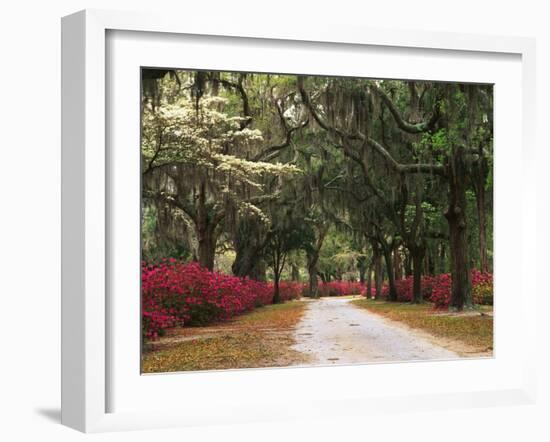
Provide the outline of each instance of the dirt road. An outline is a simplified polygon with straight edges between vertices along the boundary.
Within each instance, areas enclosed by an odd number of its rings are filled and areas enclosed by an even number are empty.
[[[295,334],[296,343],[293,348],[310,356],[312,364],[319,365],[395,361],[436,360],[455,359],[459,357],[456,353],[435,345],[413,332],[394,325],[381,317],[366,310],[356,307],[350,303],[351,299],[344,299],[336,298],[325,298],[308,302],[308,309],[296,329]]]

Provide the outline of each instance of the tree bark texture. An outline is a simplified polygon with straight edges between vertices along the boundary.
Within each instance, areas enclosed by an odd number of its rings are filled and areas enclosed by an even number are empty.
[[[450,305],[451,309],[461,310],[465,307],[470,308],[472,305],[471,285],[469,271],[469,260],[468,253],[466,211],[466,181],[467,171],[462,148],[454,146],[453,153],[450,159],[449,184],[449,207],[445,214],[449,227],[452,283],[452,291]]]

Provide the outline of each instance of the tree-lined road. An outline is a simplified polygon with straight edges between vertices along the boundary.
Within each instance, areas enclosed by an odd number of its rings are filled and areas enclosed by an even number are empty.
[[[311,358],[311,364],[317,365],[396,361],[457,359],[459,355],[442,347],[435,345],[412,331],[397,326],[375,314],[363,309],[358,308],[351,304],[352,299],[332,298],[321,298],[323,299],[308,302],[308,309],[295,331],[295,350],[308,354]]]

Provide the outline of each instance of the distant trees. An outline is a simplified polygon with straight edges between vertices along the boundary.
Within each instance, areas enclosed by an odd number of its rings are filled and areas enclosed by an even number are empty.
[[[308,235],[311,231],[304,225],[303,220],[294,217],[292,213],[288,212],[283,215],[279,214],[275,218],[269,233],[269,238],[266,248],[266,256],[268,263],[273,271],[274,292],[273,303],[275,304],[280,302],[280,289],[279,285],[282,273],[285,267],[289,254],[293,251],[304,248],[308,248],[313,239]]]

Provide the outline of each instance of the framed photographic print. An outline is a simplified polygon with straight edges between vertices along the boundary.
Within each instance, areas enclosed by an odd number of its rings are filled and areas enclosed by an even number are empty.
[[[85,11],[63,18],[63,232],[62,423],[85,432],[357,414],[396,409],[481,406],[531,402],[535,388],[532,338],[534,330],[525,306],[534,302],[533,280],[525,278],[534,222],[531,130],[534,92],[534,43],[529,39],[346,28],[272,28],[196,22],[182,26],[175,18],[104,11]],[[510,198],[523,203],[520,211],[506,203]]]

